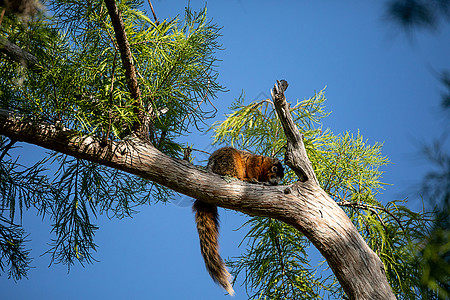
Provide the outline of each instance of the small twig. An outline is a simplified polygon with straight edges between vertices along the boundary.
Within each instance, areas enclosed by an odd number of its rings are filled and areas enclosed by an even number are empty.
[[[360,208],[370,211],[371,213],[375,215],[380,222],[386,231],[386,226],[384,222],[378,213],[378,211],[373,206],[365,204],[359,203],[350,202],[349,205],[344,205],[342,204],[343,206],[357,207]],[[342,203],[336,203],[339,205],[342,205],[340,204]],[[379,210],[379,207],[375,207],[378,208]]]
[[[342,153],[340,153],[338,157],[338,158],[337,162],[336,162],[334,167],[328,178],[327,182],[323,189],[327,192],[329,193],[331,190],[331,185],[330,187],[328,186],[332,183],[331,182],[332,177],[336,175],[337,173],[336,171],[340,161],[341,161],[342,157]]]
[[[286,149],[286,143],[284,146],[280,147],[277,151],[273,152],[272,157],[274,157],[280,153],[285,147]]]
[[[153,97],[149,97],[151,102],[151,103],[148,108],[148,111],[147,111],[151,118],[154,119],[157,117],[157,114],[154,113],[154,105],[156,109],[156,107],[154,103],[154,101]],[[145,81],[144,77],[142,76],[138,70],[136,70],[137,75],[144,81]],[[150,89],[147,85],[144,85],[147,90],[150,96],[152,93]]]
[[[2,150],[3,150],[2,154],[0,156],[0,162],[3,161],[4,156],[7,154],[7,153],[17,141],[13,139],[10,139],[10,141],[5,147],[4,146]]]
[[[148,126],[150,138],[151,142],[154,143],[155,141],[155,131],[156,131],[153,120],[157,118],[158,116],[158,112],[157,110],[155,114],[155,109],[157,109],[153,96],[149,96],[150,104],[147,108],[147,113],[150,117]],[[145,80],[138,70],[136,70],[137,75],[141,78],[143,82],[145,87],[150,95],[152,95],[152,93],[149,87],[145,84]]]
[[[345,201],[340,201],[342,202],[337,202],[338,205],[347,207],[358,208],[364,209],[370,211],[375,214],[385,228],[385,225],[378,213],[377,210],[380,210],[390,215],[398,224],[403,231],[406,232],[400,220],[392,213],[388,210],[382,207],[378,206],[360,203]]]
[[[151,9],[155,22],[156,25],[159,25],[159,21],[157,19],[154,9],[150,0],[148,0],[149,5]]]
[[[116,42],[110,32],[109,32],[107,23],[102,19],[101,18],[101,22],[105,25],[105,30],[107,34],[110,39],[112,44],[113,44],[115,51],[118,51],[118,48]]]
[[[209,155],[212,154],[208,152],[203,150],[192,148],[192,151],[196,151],[204,153]]]
[[[144,41],[139,41],[132,43],[129,44],[132,46],[136,46],[138,45],[150,43],[158,45],[163,44],[169,44],[172,42],[168,41],[163,41],[159,40],[156,42],[153,40],[142,40]]]
[[[189,146],[185,148],[184,147],[183,155],[184,153],[183,160],[184,160],[189,162],[191,157],[192,149],[193,148]]]
[[[108,127],[106,132],[103,138],[103,144],[106,145],[110,134],[112,123],[112,115],[113,95],[114,84],[115,74],[115,69],[117,57],[117,50],[116,48],[115,52],[112,69],[111,80],[111,85],[109,99],[108,121]]]
[[[171,67],[169,71],[161,82],[162,83],[158,86],[160,87],[164,85],[175,68],[180,60],[182,55],[182,53],[184,50],[184,48],[183,48],[176,59],[174,63]]]

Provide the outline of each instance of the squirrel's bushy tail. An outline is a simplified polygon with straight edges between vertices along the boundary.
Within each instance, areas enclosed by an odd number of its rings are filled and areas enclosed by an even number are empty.
[[[205,262],[206,267],[213,280],[225,289],[231,296],[235,294],[230,282],[231,276],[225,266],[224,262],[220,256],[219,251],[218,239],[219,231],[219,219],[216,205],[211,205],[200,200],[196,200],[193,206],[193,210],[195,213],[195,219],[199,236],[201,252]]]

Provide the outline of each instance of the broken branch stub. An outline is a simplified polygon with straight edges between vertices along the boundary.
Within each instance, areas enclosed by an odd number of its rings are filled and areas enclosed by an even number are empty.
[[[310,180],[319,185],[311,163],[307,155],[303,140],[304,136],[298,129],[291,116],[289,105],[286,100],[284,93],[288,86],[288,83],[284,80],[277,81],[277,83],[271,91],[272,98],[276,109],[277,114],[282,124],[287,140],[287,148],[285,154],[285,162],[296,174],[301,182],[305,182]]]

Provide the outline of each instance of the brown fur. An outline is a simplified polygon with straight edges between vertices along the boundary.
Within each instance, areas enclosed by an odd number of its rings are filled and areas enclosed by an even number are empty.
[[[277,185],[284,175],[284,170],[282,165],[278,159],[257,155],[230,147],[224,147],[215,151],[210,157],[208,163],[208,170],[220,175],[234,177],[238,179],[255,183],[261,183],[273,185]],[[199,235],[201,251],[207,269],[214,281],[223,287],[231,295],[235,294],[230,282],[231,277],[219,253],[218,236],[219,221],[217,209],[215,205],[208,204],[197,199],[194,204],[193,209],[196,213],[195,218]]]

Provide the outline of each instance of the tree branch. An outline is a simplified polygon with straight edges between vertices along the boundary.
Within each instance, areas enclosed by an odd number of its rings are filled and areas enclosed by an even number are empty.
[[[156,25],[159,25],[159,22],[156,16],[154,9],[150,0],[148,0],[149,5],[151,9],[155,22]]]
[[[6,55],[11,59],[25,66],[35,70],[39,70],[40,66],[38,61],[36,57],[30,53],[22,49],[16,45],[11,43],[6,39],[0,36],[0,51]]]
[[[304,136],[299,131],[293,120],[289,110],[289,105],[286,100],[284,93],[288,86],[288,84],[285,80],[277,81],[277,83],[271,91],[272,97],[276,110],[278,116],[282,124],[287,140],[287,148],[285,154],[285,162],[296,174],[301,182],[312,181],[318,185],[318,182],[310,161],[307,155],[303,140]]]
[[[129,42],[126,35],[125,28],[121,15],[116,5],[115,0],[104,0],[113,26],[123,66],[125,70],[125,76],[129,90],[130,90],[131,96],[135,101],[135,112],[139,122],[135,122],[133,129],[136,135],[143,140],[149,142],[149,120],[141,103],[141,93],[136,75],[136,71],[134,65]]]
[[[376,215],[378,219],[385,229],[386,227],[381,217],[378,212],[380,210],[390,215],[397,223],[401,229],[405,232],[405,229],[402,224],[400,219],[397,217],[387,209],[383,207],[361,203],[352,202],[348,201],[342,201],[336,203],[340,206],[342,206],[354,208],[358,208],[371,211],[372,213]]]
[[[0,150],[2,150],[2,153],[0,155],[0,163],[2,162],[4,157],[7,153],[13,146],[17,141],[13,139],[10,139],[10,142],[5,146],[1,149]]]

